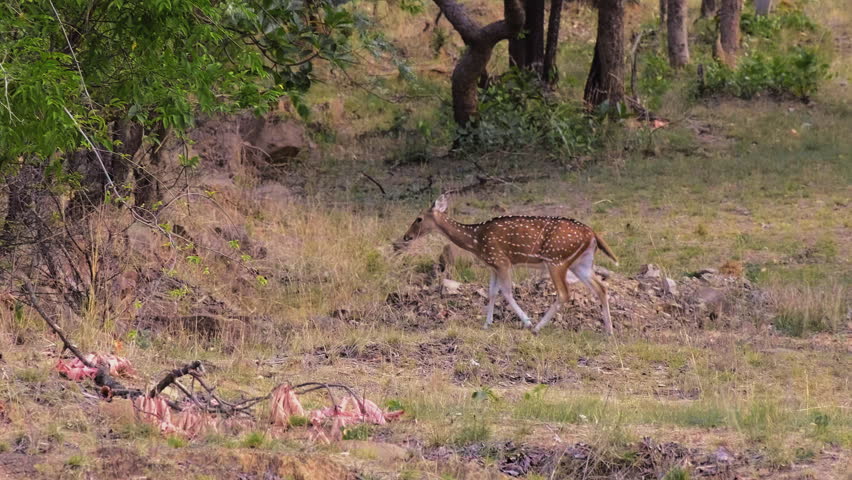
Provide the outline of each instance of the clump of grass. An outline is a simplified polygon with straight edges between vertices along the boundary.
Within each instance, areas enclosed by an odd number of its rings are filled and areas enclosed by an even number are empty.
[[[452,439],[452,443],[457,446],[463,446],[487,441],[492,436],[492,430],[489,424],[483,419],[481,415],[473,415],[463,423]]]
[[[689,480],[690,478],[689,472],[680,467],[673,467],[663,478],[663,480]]]
[[[260,448],[264,446],[267,442],[267,438],[263,432],[250,432],[242,439],[241,446],[245,448]]]
[[[175,435],[167,437],[167,443],[170,447],[175,448],[182,448],[188,445],[188,440],[183,437]]]
[[[66,465],[71,468],[75,469],[84,467],[88,463],[87,458],[83,455],[73,455],[66,460]]]
[[[366,440],[370,438],[372,434],[372,426],[365,424],[362,424],[343,430],[343,440]]]
[[[777,313],[771,322],[775,329],[787,335],[798,337],[802,337],[809,334],[823,332],[834,333],[839,331],[844,321],[849,293],[848,287],[838,284],[816,287],[807,285],[776,287],[772,292],[771,299]]]

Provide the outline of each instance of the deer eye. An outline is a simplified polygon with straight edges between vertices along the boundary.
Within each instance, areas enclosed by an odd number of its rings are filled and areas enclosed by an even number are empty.
[[[422,218],[417,218],[415,221],[415,223],[419,223],[422,222]]]

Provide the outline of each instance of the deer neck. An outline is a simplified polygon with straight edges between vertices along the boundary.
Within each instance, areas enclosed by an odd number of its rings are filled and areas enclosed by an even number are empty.
[[[474,252],[478,250],[477,240],[476,236],[478,225],[472,225],[462,224],[453,220],[444,214],[439,213],[435,215],[435,222],[439,230],[452,242],[459,247],[469,251]]]

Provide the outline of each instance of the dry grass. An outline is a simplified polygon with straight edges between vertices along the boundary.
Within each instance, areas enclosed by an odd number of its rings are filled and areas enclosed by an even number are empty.
[[[475,170],[464,159],[402,164],[400,159],[430,157],[442,143],[412,136],[357,137],[398,124],[411,131],[419,121],[433,122],[434,139],[444,136],[440,101],[431,96],[388,103],[356,90],[318,89],[312,93],[315,104],[330,104],[317,118],[339,128],[337,140],[322,144],[323,154],[306,161],[304,175],[314,174],[307,197],[265,204],[252,197],[250,187],[220,193],[217,206],[202,201],[172,213],[169,220],[216,244],[260,272],[267,282],[210,252],[202,252],[198,263],[159,245],[130,255],[136,265],[146,265],[154,253],[177,255],[173,275],[197,291],[170,299],[169,309],[187,312],[201,293],[222,300],[257,323],[239,323],[209,338],[180,329],[166,331],[137,329],[122,309],[96,305],[84,319],[63,319],[70,334],[84,350],[120,350],[138,366],[140,386],[173,366],[198,357],[210,365],[210,379],[227,396],[261,395],[281,381],[323,380],[349,383],[380,403],[394,399],[409,412],[407,420],[371,432],[374,437],[412,449],[415,458],[387,461],[371,453],[342,454],[341,448],[269,440],[261,430],[235,438],[214,436],[187,445],[160,437],[114,405],[98,404],[81,396],[82,387],[57,378],[51,370],[56,341],[29,311],[11,304],[0,310],[0,397],[10,421],[0,429],[0,453],[21,451],[41,462],[31,478],[76,478],[101,468],[101,445],[121,446],[160,463],[142,467],[145,472],[189,470],[192,456],[251,451],[319,455],[386,478],[462,478],[482,472],[459,455],[433,461],[419,455],[444,447],[454,452],[482,443],[492,447],[508,440],[550,448],[586,441],[615,459],[645,435],[711,451],[723,445],[739,452],[758,451],[771,474],[810,467],[817,478],[843,478],[852,450],[849,325],[852,224],[845,214],[852,196],[850,90],[838,82],[849,77],[849,50],[834,57],[835,77],[811,106],[770,101],[667,102],[664,111],[677,121],[652,135],[641,131],[623,131],[597,163],[575,172],[528,157],[498,156],[479,161],[489,174],[543,174],[542,180],[503,184],[455,199],[455,213],[464,220],[481,220],[502,212],[571,215],[601,230],[622,261],[617,271],[631,275],[644,263],[657,263],[672,277],[733,261],[743,265],[745,276],[765,291],[774,312],[773,331],[761,325],[741,331],[683,328],[659,332],[630,331],[611,341],[591,330],[571,331],[554,328],[532,338],[511,317],[483,332],[479,316],[420,329],[404,329],[380,321],[388,312],[387,295],[413,288],[435,289],[428,274],[444,243],[440,238],[425,239],[406,255],[394,256],[389,247],[436,191],[389,201],[352,171],[366,170],[396,195],[432,174],[437,188],[470,183]],[[560,53],[567,93],[574,96],[581,89],[593,33],[593,13],[572,6],[563,31],[569,41]],[[383,23],[423,70],[447,63],[460,46],[455,36],[435,61],[429,45],[410,31],[401,15],[390,11]],[[376,84],[382,94],[403,94],[413,89],[446,98],[444,76],[426,74],[414,87],[387,77]],[[848,33],[850,16],[840,1],[818,0],[806,7],[816,17]],[[485,286],[487,270],[462,258],[449,275]],[[554,384],[543,388],[505,375],[508,369],[538,379],[555,376]],[[233,237],[215,240],[214,229],[228,224],[226,217],[238,224]],[[632,11],[631,25],[651,20],[651,8]],[[237,237],[250,239],[236,248],[226,242]],[[494,65],[503,65],[506,52],[497,52]],[[484,458],[485,468],[494,471],[495,458]],[[497,4],[487,4],[485,16],[497,12]],[[435,19],[431,3],[422,18]],[[400,147],[400,138],[415,139]]]

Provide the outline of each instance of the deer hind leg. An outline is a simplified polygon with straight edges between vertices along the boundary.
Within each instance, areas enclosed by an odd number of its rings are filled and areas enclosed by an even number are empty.
[[[546,312],[539,323],[534,327],[533,332],[537,334],[547,323],[549,323],[558,311],[560,306],[569,301],[569,291],[566,279],[569,273],[566,266],[547,265],[553,282],[557,290],[557,299]]]
[[[496,272],[497,274],[498,286],[504,297],[510,306],[520,318],[525,328],[532,326],[528,316],[517,303],[513,297],[513,288],[510,268],[507,266],[498,268]]]
[[[597,296],[601,304],[603,320],[606,333],[609,335],[613,335],[613,328],[608,300],[608,295],[605,286],[594,276],[593,267],[593,260],[594,246],[592,246],[584,252],[570,268],[571,272]]]
[[[488,304],[486,310],[486,321],[483,328],[488,328],[493,322],[493,316],[497,293],[499,292],[497,275],[496,272],[492,269],[490,278],[488,296]]]

